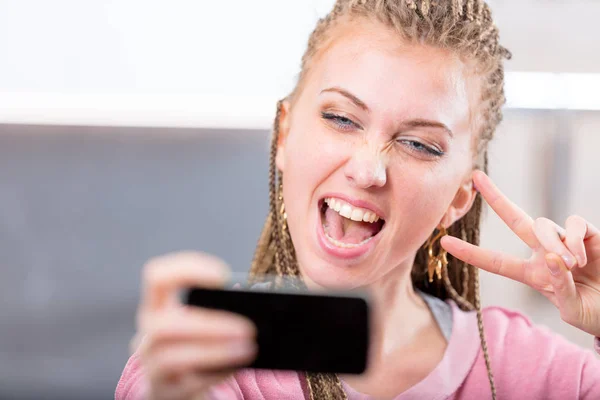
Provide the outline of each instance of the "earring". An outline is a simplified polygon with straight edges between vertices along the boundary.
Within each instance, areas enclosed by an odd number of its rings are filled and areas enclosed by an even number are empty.
[[[433,251],[434,244],[440,239],[447,234],[447,230],[443,227],[439,227],[437,235],[432,235],[425,245],[428,249],[428,266],[427,270],[428,274],[428,279],[430,283],[433,282],[434,273],[438,281],[442,279],[442,270],[447,267],[448,263],[447,256],[447,252],[439,244],[439,250],[438,254],[434,256]]]
[[[281,182],[279,185],[278,195],[278,199],[281,206],[279,211],[282,219],[282,230],[286,231],[287,227],[287,214],[285,210],[285,204],[283,200],[283,186]]]

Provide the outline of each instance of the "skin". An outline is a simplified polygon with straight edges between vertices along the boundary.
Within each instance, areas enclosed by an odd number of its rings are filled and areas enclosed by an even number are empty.
[[[476,197],[474,183],[495,212],[533,249],[532,258],[524,260],[480,248],[447,236],[441,242],[448,252],[476,266],[528,284],[545,294],[560,310],[563,320],[594,335],[600,335],[600,233],[582,217],[571,217],[564,228],[546,219],[533,220],[505,197],[484,173],[473,171],[475,132],[472,115],[477,108],[477,81],[466,64],[447,51],[402,43],[391,31],[374,23],[360,20],[360,25],[344,24],[325,51],[317,55],[298,92],[283,104],[280,129],[281,135],[276,162],[284,177],[284,196],[288,221],[302,276],[310,288],[361,288],[371,291],[375,306],[370,365],[366,375],[342,378],[358,391],[382,398],[390,398],[408,389],[429,374],[442,358],[447,344],[423,300],[413,291],[410,275],[416,252],[437,226],[448,227],[467,213]],[[144,269],[142,299],[138,311],[138,337],[134,342],[149,377],[151,399],[179,399],[202,398],[207,389],[255,357],[254,326],[244,318],[228,313],[182,307],[176,300],[177,289],[192,285],[218,287],[226,281],[229,269],[220,260],[202,253],[177,253],[151,260]],[[316,240],[319,200],[327,193],[338,193],[376,205],[386,222],[377,240],[367,253],[352,259],[340,259],[325,252]],[[423,148],[442,150],[443,155],[434,155]],[[561,256],[580,260],[566,265]],[[414,124],[414,120],[429,121],[434,125]],[[360,100],[364,107],[349,99],[348,94]]]

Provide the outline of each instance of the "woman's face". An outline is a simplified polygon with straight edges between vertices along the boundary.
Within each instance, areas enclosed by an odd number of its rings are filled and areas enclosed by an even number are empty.
[[[471,185],[472,147],[471,99],[475,98],[464,63],[448,52],[428,47],[402,44],[394,33],[375,23],[361,21],[337,29],[331,45],[314,59],[301,90],[291,104],[286,103],[281,121],[281,137],[276,164],[283,173],[284,197],[289,227],[302,274],[310,285],[353,288],[369,285],[385,277],[393,270],[403,269],[409,271],[418,249],[440,223],[447,227],[468,212],[475,195]]]

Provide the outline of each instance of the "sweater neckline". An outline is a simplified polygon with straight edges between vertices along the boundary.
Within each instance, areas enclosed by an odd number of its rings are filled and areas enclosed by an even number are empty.
[[[476,360],[479,350],[479,333],[477,327],[476,313],[472,311],[468,312],[460,310],[454,301],[446,300],[452,311],[452,327],[451,336],[441,361],[423,380],[396,396],[393,400],[415,400],[422,399],[441,400],[450,397],[463,383]],[[342,385],[349,398],[356,399],[370,399],[370,397],[352,388],[342,380]]]

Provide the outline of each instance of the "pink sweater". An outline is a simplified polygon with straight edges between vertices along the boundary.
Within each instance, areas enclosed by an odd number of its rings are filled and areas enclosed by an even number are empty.
[[[591,350],[583,350],[543,327],[535,326],[522,314],[499,307],[488,307],[483,310],[485,329],[496,386],[498,399],[542,399],[547,400],[600,399],[600,361]],[[414,386],[396,396],[394,400],[490,399],[491,395],[483,354],[481,350],[475,312],[463,312],[452,301],[448,301],[452,307],[452,333],[443,359],[430,374]],[[237,373],[231,378],[213,389],[210,398],[215,400],[246,399],[258,400],[269,399],[285,400],[308,399],[302,374],[290,371],[246,370]],[[129,359],[115,392],[115,400],[140,400],[145,398],[147,386],[137,353]],[[354,390],[342,381],[349,400],[366,400],[372,398]]]

